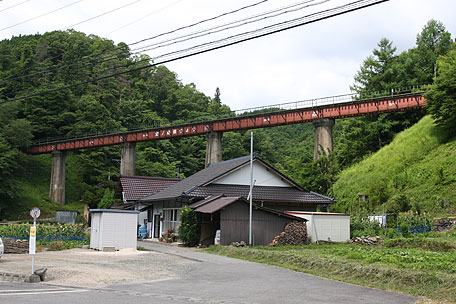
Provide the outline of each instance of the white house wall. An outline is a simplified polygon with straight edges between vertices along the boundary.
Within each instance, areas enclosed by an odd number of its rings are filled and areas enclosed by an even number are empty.
[[[253,162],[253,175],[255,182],[255,186],[267,186],[286,187],[290,187],[291,185],[283,180],[280,176],[275,173],[274,171],[270,170],[258,162]],[[227,175],[220,178],[213,182],[215,184],[225,184],[246,185],[250,185],[250,164],[248,164],[235,171]]]

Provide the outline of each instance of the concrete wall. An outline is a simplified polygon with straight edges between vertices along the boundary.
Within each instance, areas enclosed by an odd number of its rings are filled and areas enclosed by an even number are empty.
[[[318,159],[322,156],[326,154],[327,155],[331,154],[333,150],[332,128],[336,120],[327,118],[318,119],[313,121],[315,129],[314,155],[314,160]]]
[[[136,143],[134,142],[123,142],[122,145],[121,159],[120,174],[123,176],[134,176],[135,174],[135,151]]]
[[[209,132],[207,135],[206,156],[205,163],[205,167],[206,167],[210,164],[217,163],[222,161],[222,146],[221,144],[222,132]]]
[[[51,201],[59,204],[64,205],[66,200],[65,193],[66,189],[65,185],[66,173],[66,166],[65,161],[66,155],[66,151],[53,151],[52,154],[52,168],[50,182],[50,186],[49,197]]]

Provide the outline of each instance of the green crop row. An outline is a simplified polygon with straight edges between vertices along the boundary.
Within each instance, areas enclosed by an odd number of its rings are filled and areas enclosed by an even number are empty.
[[[86,238],[86,233],[84,225],[78,224],[58,224],[54,225],[44,224],[37,224],[37,239],[48,238],[63,238],[61,239],[70,238]],[[19,224],[17,225],[0,225],[0,237],[9,237],[21,239],[28,239],[31,225],[27,224]]]

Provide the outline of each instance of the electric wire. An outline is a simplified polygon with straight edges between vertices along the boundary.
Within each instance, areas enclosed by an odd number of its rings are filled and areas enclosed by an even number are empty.
[[[327,2],[332,0],[322,0],[322,1],[289,10],[285,10],[276,12],[280,10],[273,11],[277,14],[266,16],[266,14],[270,14],[270,12],[267,13],[249,17],[222,25],[189,34],[155,43],[147,45],[137,49],[133,49],[132,51],[140,50],[141,52],[148,51],[156,49],[191,40],[216,33],[232,29],[256,22],[262,21],[279,16],[285,14],[298,11],[312,6],[320,5]],[[294,5],[292,6],[301,5],[304,3],[312,2],[316,0],[309,0]],[[235,25],[235,24],[243,21],[247,22]],[[248,20],[253,19],[254,18],[259,18],[251,21],[245,21]],[[185,39],[177,40],[180,38],[184,38]]]
[[[190,40],[225,30],[234,28],[239,27],[245,25],[249,23],[261,21],[261,20],[254,20],[256,21],[246,22],[230,27],[222,28],[221,30],[210,32],[211,28],[174,38],[169,39],[161,42],[150,45],[151,46],[170,41],[173,41],[179,38],[193,35],[197,33],[202,33],[207,32],[203,35],[190,37],[167,45],[160,45],[154,48],[145,48],[149,46],[147,46],[135,49],[130,50],[130,55],[136,55],[142,52],[147,51],[177,43]],[[316,0],[307,0],[266,12],[228,23],[214,27],[214,29],[248,20],[259,17],[264,16],[262,20],[270,18],[283,14],[288,13],[295,11],[300,10],[309,6],[300,7],[287,11],[283,11],[285,10],[315,1]],[[71,67],[79,64],[79,62],[75,62],[75,63],[64,65],[57,67],[50,68],[46,70],[33,73],[13,78],[11,76],[3,81],[0,81],[0,85],[5,82],[19,79],[26,78],[42,74],[53,72],[66,67]],[[96,64],[108,62],[117,58],[115,55],[111,57],[107,57],[97,62],[91,60],[85,61],[89,63]],[[332,0],[325,0],[318,3],[312,4],[310,5],[318,5]],[[265,16],[272,13],[278,13],[270,16]],[[125,66],[119,66],[115,68],[127,67]],[[108,68],[108,70],[112,70],[112,68]],[[132,64],[128,63],[127,66]],[[143,62],[148,60],[142,60]],[[98,72],[104,72],[104,70]],[[110,52],[114,52],[114,50]]]
[[[251,31],[206,43],[185,49],[165,54],[152,58],[155,59],[163,58],[161,61],[152,63],[126,70],[109,74],[78,82],[54,88],[44,91],[37,92],[22,96],[0,101],[0,104],[24,99],[72,87],[78,86],[132,72],[167,63],[173,61],[204,53],[226,47],[262,37],[308,24],[324,20],[330,18],[389,1],[390,0],[359,0],[352,3],[319,12],[302,17],[279,23],[259,29]]]
[[[3,31],[10,28],[26,23],[48,15],[58,11],[62,10],[78,3],[84,1],[82,0],[78,0],[76,1],[59,8],[53,10],[45,13],[41,15],[25,20],[20,22],[13,25],[8,26],[4,28],[0,29],[0,31]]]
[[[172,33],[188,28],[190,28],[208,21],[217,19],[246,9],[256,6],[265,2],[269,0],[262,0],[260,1],[250,5],[244,6],[235,10],[227,12],[217,16],[206,19],[201,20],[191,25],[190,25],[175,29],[169,32],[160,34],[152,37],[147,38],[146,40],[149,40]],[[39,72],[32,75],[30,74],[18,77],[12,78],[10,78],[22,72],[17,72],[15,75],[11,76],[6,79],[2,81],[0,81],[0,85],[8,80],[11,81],[19,79],[24,78],[30,77],[39,73],[41,73]],[[127,45],[129,46],[134,45],[140,43],[140,41],[138,41]],[[33,66],[23,70],[22,71],[28,70],[33,68]],[[50,59],[58,58],[57,57],[61,56],[60,54]],[[54,71],[57,69],[53,68],[48,71]],[[121,51],[125,48],[122,47],[118,47],[122,50]],[[71,64],[72,67],[75,64]],[[43,71],[41,72],[46,72],[47,71]],[[98,55],[94,55],[92,56],[96,56]]]
[[[178,3],[184,1],[182,0],[178,0],[174,2],[161,8],[150,13],[140,18],[136,19],[133,21],[117,28],[105,34],[104,36],[108,36],[108,35],[118,31],[134,24],[144,19],[162,11],[177,4]]]
[[[137,3],[143,0],[137,0],[132,2],[131,2],[124,5],[108,11],[95,16],[79,22],[72,25],[66,27],[61,30],[65,30],[84,23],[93,20],[111,13],[119,10]]]
[[[268,1],[269,0],[264,0],[245,6],[216,16],[206,19],[197,22],[186,26],[180,27],[176,29],[163,33],[147,38],[138,41],[133,43],[130,43],[129,46],[135,45],[140,43],[160,37],[166,35],[174,33],[178,31],[196,26],[207,22],[212,21],[231,14],[236,13],[242,10],[253,7],[259,5]]]
[[[11,6],[0,10],[0,13],[7,10],[18,6],[26,3],[32,0],[27,0],[22,2]]]

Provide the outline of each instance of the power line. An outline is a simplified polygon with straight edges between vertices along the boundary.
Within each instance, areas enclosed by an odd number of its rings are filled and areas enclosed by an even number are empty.
[[[217,16],[202,20],[190,25],[175,29],[171,31],[147,38],[144,40],[150,40],[162,36],[179,31],[184,29],[193,27],[200,24],[213,20],[247,9],[268,1],[269,0],[262,0],[250,5],[244,6],[235,10],[227,12]],[[75,65],[78,63],[74,63],[69,65],[52,68],[32,74],[29,74],[22,76],[11,78],[14,76],[24,71],[31,70],[34,66],[30,67],[19,72],[15,74],[0,82],[0,84],[10,81],[31,77],[38,74],[50,72],[60,70],[58,69],[62,68]],[[142,41],[138,41],[127,45],[129,46],[137,44]],[[122,46],[117,48],[121,51],[125,49]],[[51,60],[59,57],[62,55],[58,55],[53,57]],[[113,53],[118,50],[112,50],[107,53]],[[95,57],[98,57],[103,54],[92,55]],[[111,60],[115,57],[111,57],[107,61]],[[92,57],[91,54],[88,58]],[[103,59],[101,62],[105,62]],[[316,0],[309,0],[314,1]]]
[[[189,48],[161,55],[153,58],[165,58],[161,61],[110,74],[63,86],[6,100],[0,101],[0,104],[21,100],[32,97],[41,95],[52,92],[103,80],[109,78],[155,66],[177,60],[197,55],[237,44],[287,30],[323,20],[348,13],[375,5],[388,1],[390,0],[359,0],[351,3],[322,11],[302,17],[279,23],[252,31],[243,33],[207,43],[202,44]],[[166,59],[167,56],[171,58]]]
[[[106,36],[127,27],[155,14],[160,12],[178,3],[184,1],[182,0],[178,0],[174,2],[161,8],[150,13],[140,18],[136,19],[135,20],[107,33],[103,36]]]
[[[134,51],[139,50],[143,51],[148,51],[178,43],[180,43],[212,34],[243,26],[249,24],[280,16],[281,15],[289,13],[294,12],[313,6],[319,5],[332,0],[323,0],[319,2],[311,4],[306,5],[301,7],[296,7],[307,3],[315,1],[316,0],[309,0],[286,7],[274,10],[266,13],[260,14],[225,24],[189,34],[148,45],[137,49],[133,49]],[[277,13],[272,15],[268,16],[267,14]],[[289,10],[285,10],[293,7],[295,8]],[[256,18],[257,20],[247,21]],[[181,38],[185,39],[177,40]],[[239,23],[243,21],[246,22]],[[165,44],[167,42],[171,43]]]
[[[69,26],[62,29],[63,30],[71,28],[73,28],[73,27],[84,23],[95,19],[106,15],[108,14],[119,10],[142,1],[143,0],[138,0],[134,1],[119,7],[108,11],[82,21]]]
[[[178,31],[196,26],[206,22],[215,20],[220,18],[240,11],[249,8],[256,6],[268,1],[269,0],[263,0],[256,3],[239,8],[232,11],[221,14],[217,16],[202,20],[198,22],[185,26],[157,35],[132,43],[129,44],[129,46],[135,45],[140,43],[160,37],[166,35],[177,32]]]
[[[83,1],[84,0],[79,0],[54,10],[48,12],[43,14],[26,20],[15,24],[1,29],[0,30],[1,31],[17,26],[37,19],[48,15],[50,14],[66,8],[73,5]]]
[[[13,5],[9,7],[5,8],[1,10],[0,9],[0,13],[7,10],[18,6],[26,3],[32,0],[27,0],[25,1],[24,1],[20,3]]]

